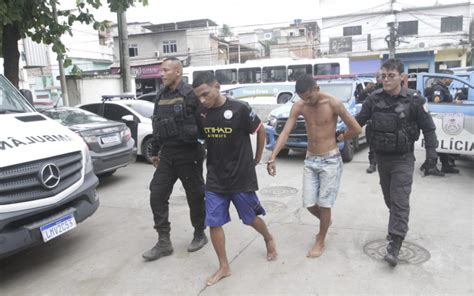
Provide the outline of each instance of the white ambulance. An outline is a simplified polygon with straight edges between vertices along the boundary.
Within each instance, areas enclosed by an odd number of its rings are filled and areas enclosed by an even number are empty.
[[[0,259],[27,248],[53,239],[76,227],[77,223],[81,222],[94,213],[100,204],[95,190],[99,181],[93,171],[92,164],[87,146],[81,138],[66,127],[38,113],[10,83],[4,76],[0,74]]]

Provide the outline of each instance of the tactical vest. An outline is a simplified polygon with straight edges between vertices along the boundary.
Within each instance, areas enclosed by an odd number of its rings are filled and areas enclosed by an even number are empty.
[[[198,131],[195,113],[197,106],[197,101],[195,97],[191,95],[192,90],[191,88],[184,98],[181,94],[173,98],[163,99],[161,93],[158,96],[157,103],[157,114],[153,116],[153,129],[154,135],[160,144],[170,144],[175,145],[185,143],[197,143],[198,135]]]
[[[411,118],[412,98],[409,96],[405,98],[400,97],[396,103],[392,104],[388,104],[384,98],[380,97],[375,97],[372,109],[370,142],[376,152],[395,153],[404,153],[413,151],[414,143],[419,138],[419,129],[415,121]]]

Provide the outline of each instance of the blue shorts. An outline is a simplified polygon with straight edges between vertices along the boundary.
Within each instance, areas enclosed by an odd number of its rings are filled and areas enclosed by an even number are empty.
[[[333,208],[339,188],[343,169],[343,163],[338,148],[323,155],[315,155],[308,153],[304,162],[303,187],[303,206],[307,208],[316,205],[326,208]]]
[[[257,215],[265,215],[266,213],[261,205],[255,192],[245,192],[226,194],[207,191],[205,193],[205,203],[206,213],[205,224],[210,227],[216,227],[221,226],[230,221],[229,207],[231,200],[234,205],[238,213],[239,217],[243,222],[244,224],[249,225],[254,222]]]

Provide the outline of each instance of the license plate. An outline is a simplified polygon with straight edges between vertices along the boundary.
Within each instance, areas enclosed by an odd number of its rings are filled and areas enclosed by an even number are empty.
[[[76,227],[77,225],[74,217],[72,213],[68,215],[64,216],[52,222],[47,224],[40,227],[40,229],[44,242],[46,242],[65,233],[66,232]]]
[[[103,147],[107,147],[119,144],[121,143],[120,137],[118,133],[114,133],[116,134],[112,134],[104,136],[101,137],[101,146]]]

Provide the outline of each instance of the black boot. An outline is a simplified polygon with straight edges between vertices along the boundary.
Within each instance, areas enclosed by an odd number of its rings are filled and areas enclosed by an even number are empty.
[[[162,257],[171,255],[173,252],[173,248],[171,243],[170,236],[169,234],[160,234],[159,237],[158,241],[154,247],[142,254],[142,256],[145,260],[149,261],[153,261],[158,259]]]
[[[200,232],[195,232],[192,242],[188,245],[187,250],[189,252],[194,252],[200,249],[206,244],[208,243],[208,241],[207,237],[204,232],[205,231],[198,231]]]
[[[448,165],[443,165],[441,171],[445,173],[457,174],[459,173],[459,169],[453,167]]]
[[[369,167],[366,170],[367,173],[369,174],[374,172],[378,169],[376,169],[376,164],[374,163],[370,163]]]
[[[390,235],[390,240],[387,246],[387,253],[384,258],[385,261],[389,263],[390,266],[394,267],[397,265],[398,261],[398,257],[401,246],[402,246],[403,238],[397,235],[392,234],[388,234]]]
[[[420,168],[421,171],[424,172],[424,176],[432,175],[435,176],[439,176],[441,177],[446,175],[438,169],[435,162],[434,164],[427,161],[425,161]]]

